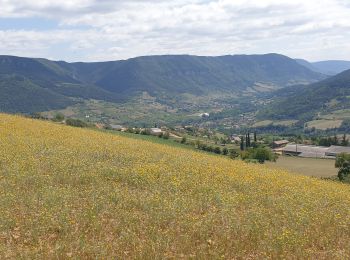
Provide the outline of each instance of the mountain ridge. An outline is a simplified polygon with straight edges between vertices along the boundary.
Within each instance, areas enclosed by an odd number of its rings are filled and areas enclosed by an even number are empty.
[[[310,119],[315,116],[316,113],[322,111],[330,111],[338,109],[342,109],[350,107],[350,69],[319,82],[311,84],[307,86],[296,86],[273,93],[275,101],[260,111],[258,115],[261,118],[286,119],[301,119],[306,118]],[[283,91],[285,93],[279,93]]]
[[[136,57],[126,60],[88,63],[80,62],[69,63],[64,61],[55,61],[39,58],[27,58],[5,55],[0,57],[0,74],[3,78],[10,75],[24,77],[28,83],[26,95],[21,95],[22,87],[17,86],[20,82],[14,81],[12,85],[14,91],[21,94],[9,103],[13,104],[9,108],[7,103],[1,96],[5,96],[6,87],[0,88],[0,107],[4,112],[17,110],[15,104],[20,104],[19,112],[33,112],[42,111],[43,107],[50,109],[64,108],[69,103],[75,103],[82,99],[96,99],[116,103],[133,97],[138,93],[146,92],[155,97],[161,97],[165,100],[169,97],[187,94],[198,96],[209,96],[214,92],[242,94],[257,83],[271,85],[275,88],[282,88],[290,85],[314,82],[326,78],[321,74],[310,70],[299,64],[294,60],[286,56],[273,54],[255,55],[196,56],[188,55],[165,55]],[[35,108],[35,93],[41,90],[47,95],[49,101]],[[26,111],[26,103],[20,102],[21,98],[24,100],[31,97],[31,105]],[[28,93],[34,85],[38,87],[33,93]],[[8,77],[4,84],[11,85]]]
[[[346,70],[350,69],[350,61],[342,60],[327,60],[314,62],[310,62],[306,60],[302,59],[295,59],[298,63],[313,71],[327,75],[333,76],[342,72]]]

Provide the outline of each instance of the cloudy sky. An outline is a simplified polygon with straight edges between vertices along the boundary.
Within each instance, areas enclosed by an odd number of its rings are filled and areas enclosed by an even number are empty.
[[[343,59],[350,60],[350,0],[172,0],[60,0],[0,0],[0,54],[36,57],[44,57],[57,60],[78,61],[96,61],[124,59],[144,55],[167,54],[220,55],[233,54],[254,54],[275,52],[298,58],[303,58],[313,61],[329,59]]]

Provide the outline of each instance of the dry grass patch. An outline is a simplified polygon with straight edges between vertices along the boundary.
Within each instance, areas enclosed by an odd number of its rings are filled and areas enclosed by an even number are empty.
[[[344,120],[327,120],[323,119],[321,120],[316,120],[307,122],[307,127],[309,128],[313,128],[313,127],[317,129],[324,130],[335,128],[339,128],[341,125],[343,121]]]

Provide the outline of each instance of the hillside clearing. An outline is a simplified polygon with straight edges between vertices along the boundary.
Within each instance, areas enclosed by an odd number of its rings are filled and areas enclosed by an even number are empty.
[[[350,119],[350,109],[340,109],[342,110],[337,110],[332,112],[328,114],[323,115],[319,116],[323,119],[332,120],[338,119],[339,120]]]
[[[268,120],[265,120],[257,122],[252,126],[255,127],[262,127],[270,125],[279,126],[291,126],[297,122],[299,121],[297,120],[274,120],[276,121]]]
[[[315,121],[311,121],[307,122],[307,128],[313,128],[313,127],[317,129],[324,130],[335,128],[339,128],[341,125],[343,121],[344,120],[313,120]]]
[[[350,213],[350,186],[297,175],[259,165],[252,165],[198,152],[100,132],[75,128],[0,114],[0,220],[0,258],[80,258],[125,259],[197,258],[201,259],[236,258],[262,259],[267,258],[345,259],[350,257],[350,223],[348,217]]]

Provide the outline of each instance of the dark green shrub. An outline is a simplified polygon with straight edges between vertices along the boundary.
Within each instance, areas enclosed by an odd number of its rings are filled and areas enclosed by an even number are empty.
[[[70,118],[66,120],[66,124],[70,126],[79,127],[87,127],[88,125],[87,123],[79,119],[74,119]]]
[[[162,133],[162,137],[165,139],[169,139],[170,135],[169,136],[169,132],[164,132],[166,133]]]
[[[220,147],[215,147],[213,150],[213,152],[217,154],[221,154],[221,150]]]
[[[349,175],[350,171],[350,154],[340,153],[342,154],[337,155],[335,165],[336,168],[339,168],[338,175],[339,180],[342,181]]]
[[[238,157],[239,157],[239,153],[235,150],[234,149],[230,149],[229,152],[229,154],[230,158],[234,159]]]
[[[273,154],[271,150],[267,148],[263,147],[260,147],[256,148],[251,148],[245,151],[241,152],[241,156],[242,160],[249,160],[253,159],[258,161],[259,163],[263,163],[267,160],[268,161],[276,161],[277,157],[275,154]]]
[[[65,118],[65,116],[61,113],[57,113],[52,120],[56,122],[62,122]]]
[[[213,150],[215,149],[211,146],[206,146],[206,151],[211,152],[215,151]]]

